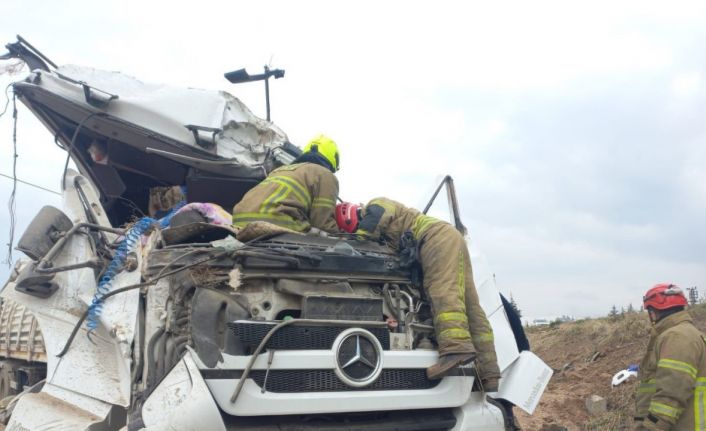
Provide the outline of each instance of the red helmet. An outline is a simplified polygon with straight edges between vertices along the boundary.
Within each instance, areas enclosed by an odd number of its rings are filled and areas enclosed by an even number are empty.
[[[349,233],[354,233],[357,229],[359,221],[359,215],[358,215],[361,205],[349,203],[350,202],[345,202],[336,205],[335,212],[335,217],[339,228],[343,231]]]
[[[671,283],[661,283],[648,290],[643,299],[645,309],[651,307],[658,310],[664,310],[676,307],[682,307],[687,305],[687,300],[681,288]]]

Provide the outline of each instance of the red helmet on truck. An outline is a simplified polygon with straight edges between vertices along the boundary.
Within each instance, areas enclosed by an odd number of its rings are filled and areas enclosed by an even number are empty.
[[[361,205],[349,203],[350,202],[342,202],[344,203],[337,204],[335,210],[335,217],[339,228],[343,231],[349,233],[354,233],[357,229],[359,221],[359,210]]]
[[[687,300],[681,288],[671,283],[661,283],[648,290],[643,299],[645,309],[651,307],[658,310],[664,310],[676,307],[683,307],[687,305]]]

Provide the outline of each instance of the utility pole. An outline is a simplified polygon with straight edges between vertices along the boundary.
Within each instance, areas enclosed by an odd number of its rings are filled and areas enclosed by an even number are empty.
[[[699,294],[698,290],[696,286],[692,286],[694,287],[687,288],[687,289],[689,293],[689,301],[690,305],[694,305],[699,303]]]

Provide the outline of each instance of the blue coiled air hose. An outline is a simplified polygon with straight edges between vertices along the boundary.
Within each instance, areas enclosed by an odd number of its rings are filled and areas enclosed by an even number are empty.
[[[103,307],[103,296],[111,291],[112,283],[115,277],[121,270],[129,252],[135,249],[141,236],[153,225],[157,225],[161,228],[166,228],[177,211],[187,204],[185,201],[181,201],[165,216],[159,220],[148,217],[144,217],[137,222],[125,235],[108,267],[100,279],[87,316],[87,326],[89,330],[89,334],[95,330],[98,326]]]

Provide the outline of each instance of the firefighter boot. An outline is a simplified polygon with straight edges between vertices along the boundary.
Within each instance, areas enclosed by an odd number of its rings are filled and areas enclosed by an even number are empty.
[[[426,373],[428,379],[433,380],[441,379],[453,369],[459,366],[475,360],[476,356],[476,352],[471,352],[469,353],[457,353],[445,355],[440,357],[437,363],[427,368]]]

